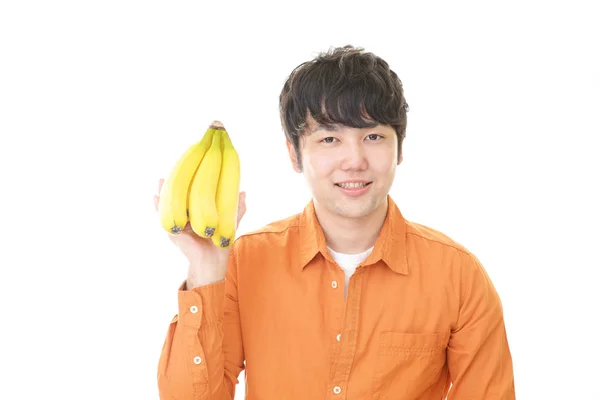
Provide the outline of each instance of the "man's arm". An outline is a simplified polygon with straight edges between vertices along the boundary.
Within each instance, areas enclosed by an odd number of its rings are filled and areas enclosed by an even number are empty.
[[[460,308],[457,324],[452,332],[447,351],[447,356],[452,386],[447,400],[515,400],[515,392],[512,359],[505,327],[501,300],[484,268],[475,256],[461,253]]]
[[[178,290],[179,313],[171,321],[160,356],[157,376],[160,400],[233,400],[239,374],[244,368],[244,356],[242,344],[237,296],[237,270],[235,250],[232,248],[225,280],[187,289],[185,281]]]

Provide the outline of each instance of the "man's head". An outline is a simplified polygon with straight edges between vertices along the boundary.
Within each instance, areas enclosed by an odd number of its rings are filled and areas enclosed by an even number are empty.
[[[295,68],[286,81],[280,95],[280,114],[290,156],[295,170],[304,173],[316,200],[338,214],[357,217],[367,215],[384,201],[393,182],[396,166],[402,161],[402,142],[405,136],[407,104],[405,100],[401,81],[384,60],[359,48],[347,46],[340,48],[334,48]],[[364,194],[357,190],[344,189],[342,181],[363,181],[370,182]]]
[[[408,105],[404,97],[404,92],[401,81],[385,60],[361,48],[348,45],[340,48],[334,48],[318,54],[313,60],[305,62],[296,67],[289,76],[280,94],[280,113],[281,121],[287,140],[293,145],[299,164],[302,169],[301,148],[300,138],[305,134],[309,115],[319,124],[333,123],[359,128],[371,126],[373,121],[385,125],[389,125],[396,131],[398,139],[398,156],[402,154],[402,141],[406,133]]]

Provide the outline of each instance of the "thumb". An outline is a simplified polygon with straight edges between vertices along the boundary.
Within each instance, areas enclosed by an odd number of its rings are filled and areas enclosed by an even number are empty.
[[[237,216],[237,225],[239,226],[241,220],[246,212],[246,193],[247,192],[243,191],[239,193],[238,209]]]

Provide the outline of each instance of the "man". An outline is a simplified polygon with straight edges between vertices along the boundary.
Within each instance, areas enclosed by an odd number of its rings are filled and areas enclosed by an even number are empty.
[[[182,235],[169,236],[189,260],[189,275],[178,291],[179,313],[171,322],[158,365],[158,385],[161,399],[233,399],[240,372],[246,370],[246,399],[326,399],[465,400],[515,400],[513,371],[500,298],[479,260],[461,245],[434,229],[404,219],[389,193],[397,166],[402,162],[402,143],[405,136],[407,107],[401,82],[384,60],[359,48],[348,46],[323,53],[293,70],[280,95],[281,117],[293,170],[304,174],[313,196],[302,212],[238,237],[230,250],[219,249],[187,228]],[[238,224],[246,210],[244,193],[240,193]]]

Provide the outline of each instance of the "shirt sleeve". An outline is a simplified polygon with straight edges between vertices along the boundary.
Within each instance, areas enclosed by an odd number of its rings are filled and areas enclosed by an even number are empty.
[[[448,395],[448,400],[468,400],[475,399],[498,400],[515,400],[515,392],[512,359],[507,338],[501,301],[492,281],[479,261],[474,255],[461,253],[460,306],[458,319],[450,337],[447,352],[447,357],[452,386]]]
[[[228,269],[225,280],[185,291],[185,281],[178,289],[178,313],[171,322],[160,354],[157,377],[160,400],[233,400],[239,375],[244,367],[244,357],[241,336],[236,278],[236,259],[232,248]]]

